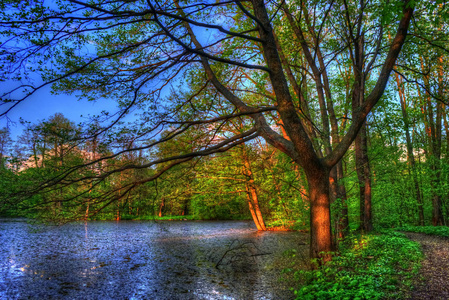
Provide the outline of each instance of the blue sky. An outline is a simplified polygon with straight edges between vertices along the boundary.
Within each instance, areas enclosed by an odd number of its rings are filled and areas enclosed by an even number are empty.
[[[55,95],[51,94],[51,87],[48,86],[43,88],[21,103],[17,106],[8,114],[7,118],[0,118],[0,128],[7,126],[10,128],[11,136],[14,140],[21,134],[24,128],[20,123],[21,118],[34,124],[48,118],[56,113],[61,113],[67,118],[77,124],[83,121],[90,115],[98,115],[101,111],[105,110],[112,113],[117,111],[115,100],[101,99],[96,102],[89,102],[85,100],[80,100],[75,96],[63,95],[65,94]],[[206,44],[210,38],[212,33],[206,29],[193,26],[200,41]],[[9,90],[14,86],[5,82],[0,82],[0,94]],[[38,83],[41,81],[39,74],[31,74],[32,79]],[[127,121],[134,119],[133,114],[126,117]],[[6,109],[0,106],[0,114]],[[163,91],[164,95],[168,89]]]
[[[5,118],[0,118],[0,128],[8,126],[11,132],[11,136],[14,140],[21,134],[24,127],[20,123],[20,118],[30,122],[35,123],[48,118],[56,113],[61,113],[67,118],[77,124],[85,120],[88,115],[97,115],[103,110],[114,111],[116,106],[114,101],[105,99],[95,102],[89,102],[85,100],[79,100],[75,95],[54,95],[50,93],[50,87],[45,87],[29,98],[14,108],[8,115],[10,122]],[[0,89],[8,88],[6,83],[0,84]]]

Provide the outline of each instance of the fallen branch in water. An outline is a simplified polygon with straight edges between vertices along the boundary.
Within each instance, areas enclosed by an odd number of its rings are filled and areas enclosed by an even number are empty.
[[[238,240],[233,240],[229,247],[218,261],[214,267],[218,269],[219,265],[226,265],[234,262],[239,259],[243,259],[247,257],[254,257],[266,255],[270,255],[271,253],[262,252],[253,242],[248,242],[238,243]],[[225,262],[227,257],[229,260]]]

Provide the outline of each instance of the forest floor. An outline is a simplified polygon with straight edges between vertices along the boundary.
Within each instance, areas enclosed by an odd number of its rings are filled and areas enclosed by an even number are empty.
[[[422,267],[420,271],[420,278],[417,278],[415,286],[416,289],[411,293],[411,299],[449,299],[449,238],[417,233],[406,232],[408,238],[421,244],[423,252],[425,256],[422,262]]]

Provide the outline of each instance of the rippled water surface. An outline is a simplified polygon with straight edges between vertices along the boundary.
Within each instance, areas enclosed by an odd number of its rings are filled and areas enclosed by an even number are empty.
[[[0,220],[0,299],[211,299],[287,299],[294,298],[287,282],[281,280],[280,272],[286,265],[285,250],[294,248],[303,251],[306,246],[301,246],[306,240],[305,234],[293,232],[257,232],[252,222],[232,221],[203,221],[155,222],[148,221],[94,222],[71,224],[55,227],[30,225],[23,221]]]

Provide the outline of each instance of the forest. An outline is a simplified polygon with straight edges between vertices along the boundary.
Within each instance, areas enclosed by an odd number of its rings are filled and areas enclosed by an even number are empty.
[[[153,220],[158,219],[191,220],[252,220],[259,231],[274,230],[297,230],[310,234],[309,255],[322,265],[343,259],[338,254],[355,235],[386,232],[407,228],[417,231],[445,232],[449,221],[449,10],[446,1],[378,0],[204,1],[88,1],[69,0],[50,3],[43,1],[2,1],[0,17],[1,101],[2,117],[23,105],[39,90],[49,86],[56,95],[67,94],[97,102],[110,101],[117,103],[119,110],[103,112],[78,125],[58,112],[36,123],[21,120],[24,132],[14,141],[7,126],[0,130],[0,216],[32,218],[47,222],[63,223],[80,220]]]

